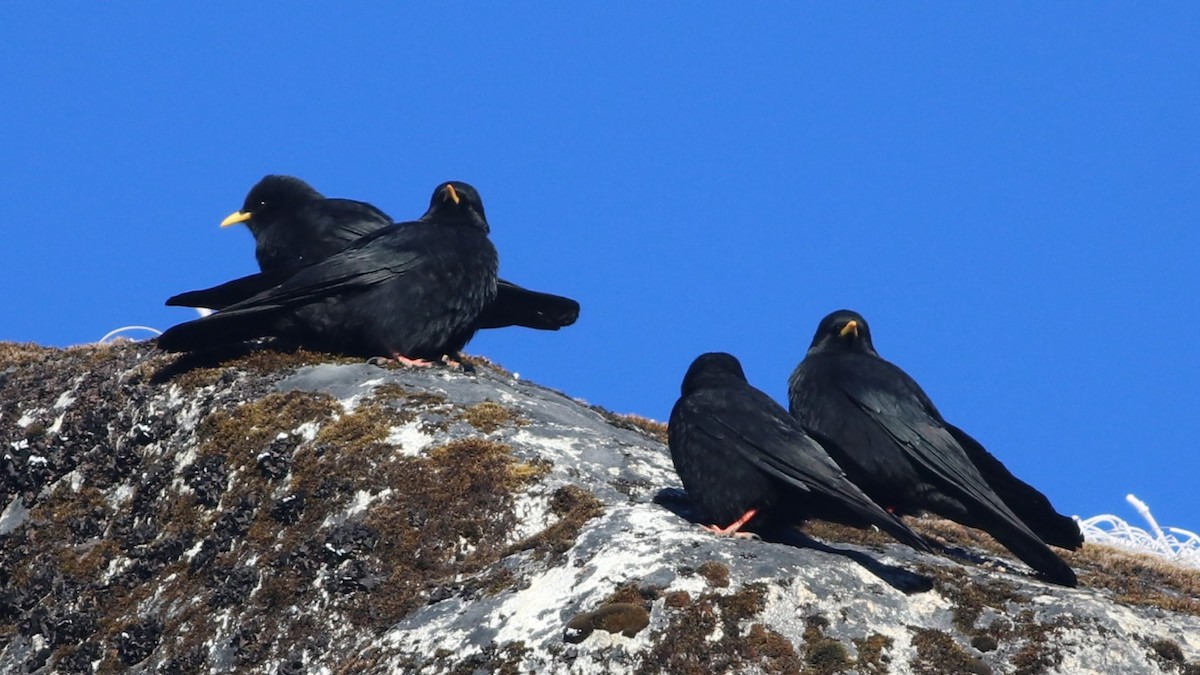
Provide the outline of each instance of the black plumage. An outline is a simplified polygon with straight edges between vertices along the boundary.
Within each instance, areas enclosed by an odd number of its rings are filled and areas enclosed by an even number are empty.
[[[346,199],[325,197],[303,180],[291,176],[267,175],[249,191],[241,210],[230,215],[221,224],[222,228],[243,222],[255,239],[257,260],[262,271],[291,270],[317,262],[345,248],[359,238],[394,223],[388,215],[368,203]]]
[[[432,220],[390,225],[356,240],[350,247],[297,271],[279,284],[212,315],[170,328],[157,340],[160,347],[173,352],[205,349],[260,337],[277,337],[304,347],[352,355],[402,357],[413,360],[434,360],[455,356],[477,330],[476,323],[483,309],[496,297],[498,255],[488,236],[489,228],[478,200],[463,200],[453,183],[439,185],[431,200],[445,205]]]
[[[818,443],[810,438],[786,410],[764,393],[749,384],[737,359],[727,353],[706,353],[694,360],[682,381],[681,396],[671,412],[668,431],[672,461],[691,500],[707,518],[721,526],[717,531],[735,531],[744,523],[767,528],[797,524],[810,517],[860,526],[874,524],[911,547],[927,550],[925,542],[898,519],[884,511],[851,482]]]
[[[167,306],[202,307],[219,310],[247,299],[283,282],[301,268],[339,252],[361,237],[393,224],[389,216],[371,204],[348,199],[326,198],[302,180],[287,176],[266,176],[251,189],[241,210],[225,218],[222,227],[244,222],[256,240],[256,255],[261,271],[211,288],[179,294],[167,299]],[[500,278],[496,297],[479,316],[477,328],[484,329],[520,326],[543,330],[555,330],[574,323],[579,314],[579,304],[571,298],[529,290]],[[461,203],[476,210],[486,224],[482,203],[475,188],[463,182],[451,181],[456,196],[448,201],[435,200],[417,222],[434,222],[443,219],[443,210],[460,207]]]
[[[823,442],[851,480],[876,502],[898,515],[932,512],[968,526],[983,529],[1048,580],[1066,586],[1077,585],[1074,571],[1042,541],[1074,548],[1082,541],[1078,527],[1071,519],[1056,513],[1042,494],[1016,478],[974,440],[944,420],[924,391],[901,369],[880,357],[873,347],[869,328],[861,315],[846,309],[830,314],[821,321],[809,351],[789,380],[790,411],[808,431]]]

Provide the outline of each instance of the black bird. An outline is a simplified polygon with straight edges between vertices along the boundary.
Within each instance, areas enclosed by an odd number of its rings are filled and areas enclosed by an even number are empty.
[[[157,339],[160,347],[169,351],[203,350],[260,337],[279,337],[303,347],[351,355],[393,357],[407,363],[427,365],[427,361],[454,357],[473,335],[480,312],[496,298],[498,255],[488,236],[489,229],[477,194],[471,189],[472,200],[461,198],[457,183],[444,183],[434,192],[431,202],[441,204],[436,217],[426,221],[394,224],[357,239],[351,246],[292,274],[281,283],[212,315],[172,327]]]
[[[1056,513],[1043,495],[1014,477],[976,442],[945,421],[919,385],[901,369],[880,357],[873,347],[869,327],[861,315],[842,309],[822,319],[809,350],[788,381],[790,410],[806,430],[822,441],[849,478],[877,503],[900,516],[929,511],[965,525],[982,529],[1053,583],[1075,587],[1077,578],[1069,566],[1046,546],[1043,540],[1075,547],[1082,541],[1075,522]]]
[[[222,221],[221,228],[244,222],[254,237],[256,244],[256,258],[262,271],[291,270],[311,264],[340,251],[359,238],[394,223],[387,214],[367,203],[353,200],[325,197],[303,180],[290,176],[268,175],[251,188],[240,211],[234,212]]]
[[[734,534],[749,523],[766,528],[797,524],[810,517],[860,526],[875,524],[909,546],[928,551],[926,543],[895,517],[885,512],[847,479],[845,473],[778,403],[748,383],[738,359],[726,353],[705,353],[693,361],[682,382],[681,396],[672,411],[667,429],[673,463],[691,500],[716,525],[705,528],[720,534]]]
[[[251,189],[241,210],[230,215],[221,223],[222,227],[244,222],[256,240],[256,255],[261,272],[206,289],[180,294],[167,299],[167,306],[203,307],[220,310],[280,284],[301,268],[339,252],[361,237],[394,224],[389,216],[370,204],[349,199],[327,198],[299,178],[270,175],[265,177]],[[477,327],[481,329],[521,326],[543,330],[555,330],[574,323],[579,314],[579,304],[570,298],[529,290],[504,280],[498,280],[496,299],[481,313]],[[418,221],[423,222],[440,220],[446,208],[460,208],[459,200],[476,209],[486,223],[481,201],[475,189],[466,183],[454,181],[447,183],[455,188],[455,198],[449,202],[435,201]]]

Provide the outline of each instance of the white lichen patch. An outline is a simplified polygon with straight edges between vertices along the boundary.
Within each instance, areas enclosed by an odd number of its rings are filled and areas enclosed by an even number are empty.
[[[107,584],[118,574],[122,572],[132,564],[131,559],[125,556],[118,556],[110,560],[105,570],[100,576],[99,582],[102,584]]]
[[[565,623],[573,613],[590,610],[622,584],[639,579],[660,569],[673,567],[670,541],[691,536],[678,530],[678,520],[662,509],[645,504],[619,507],[587,524],[575,549],[601,542],[584,542],[597,536],[604,539],[600,549],[583,560],[569,553],[567,563],[531,575],[520,589],[502,596],[480,624],[465,626],[457,624],[458,615],[431,610],[429,618],[417,615],[402,623],[384,638],[405,652],[428,653],[444,648],[466,655],[463,646],[470,634],[480,627],[496,631],[494,642],[522,641],[527,645],[547,646],[561,643]],[[644,634],[618,641],[628,650],[638,650],[649,644]],[[687,587],[695,586],[690,579]]]
[[[391,427],[387,436],[385,442],[398,448],[398,454],[410,457],[418,456],[434,442],[434,437],[423,430],[421,420],[414,420],[403,425]]]
[[[0,536],[6,535],[22,525],[30,512],[28,508],[26,508],[22,497],[18,495],[12,499],[0,515]]]
[[[74,393],[75,389],[73,388],[60,394],[53,405],[53,409],[62,410],[70,406],[75,400]],[[75,386],[77,386],[80,380],[76,380]]]
[[[333,527],[346,522],[353,517],[364,512],[375,502],[388,498],[394,491],[390,488],[386,488],[377,493],[373,493],[363,490],[356,491],[349,504],[344,510],[327,516],[322,522],[321,528]]]
[[[508,536],[508,543],[521,541],[536,534],[552,524],[553,517],[549,510],[550,497],[546,494],[529,492],[530,493],[518,493],[515,498],[513,508],[517,523]]]
[[[499,391],[499,403],[506,405],[507,407],[520,406],[522,402],[522,399],[507,391]]]
[[[320,427],[320,425],[315,422],[309,421],[301,424],[291,432],[294,435],[298,436],[306,442],[312,442],[316,437]]]
[[[112,492],[108,499],[109,506],[115,510],[121,510],[125,504],[131,499],[135,491],[134,486],[127,482],[118,485]]]
[[[509,441],[510,445],[516,446],[520,445],[530,447],[538,450],[540,455],[557,457],[563,462],[573,465],[584,458],[580,447],[581,443],[579,439],[567,436],[550,437],[531,433],[525,429],[520,429]]]

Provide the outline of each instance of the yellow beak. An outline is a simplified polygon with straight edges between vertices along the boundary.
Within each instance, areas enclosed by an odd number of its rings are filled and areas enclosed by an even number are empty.
[[[220,224],[222,228],[244,222],[252,218],[252,213],[239,211],[231,214],[223,220]]]
[[[445,186],[450,199],[452,199],[456,205],[460,203],[460,198],[452,185],[448,184]]]
[[[839,335],[844,338],[845,337],[852,333],[856,338],[858,335],[858,326],[857,321],[851,320],[845,324],[845,326],[840,330]]]

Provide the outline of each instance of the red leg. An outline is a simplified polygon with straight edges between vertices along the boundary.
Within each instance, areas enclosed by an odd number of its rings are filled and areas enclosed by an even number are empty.
[[[434,363],[423,359],[410,359],[398,353],[393,353],[392,358],[403,365],[411,367],[431,367]]]
[[[739,530],[758,514],[758,510],[751,508],[739,518],[727,527],[722,528],[716,525],[708,525],[702,526],[704,529],[719,536],[730,536],[742,538],[750,538],[756,536],[751,533],[740,532]]]

